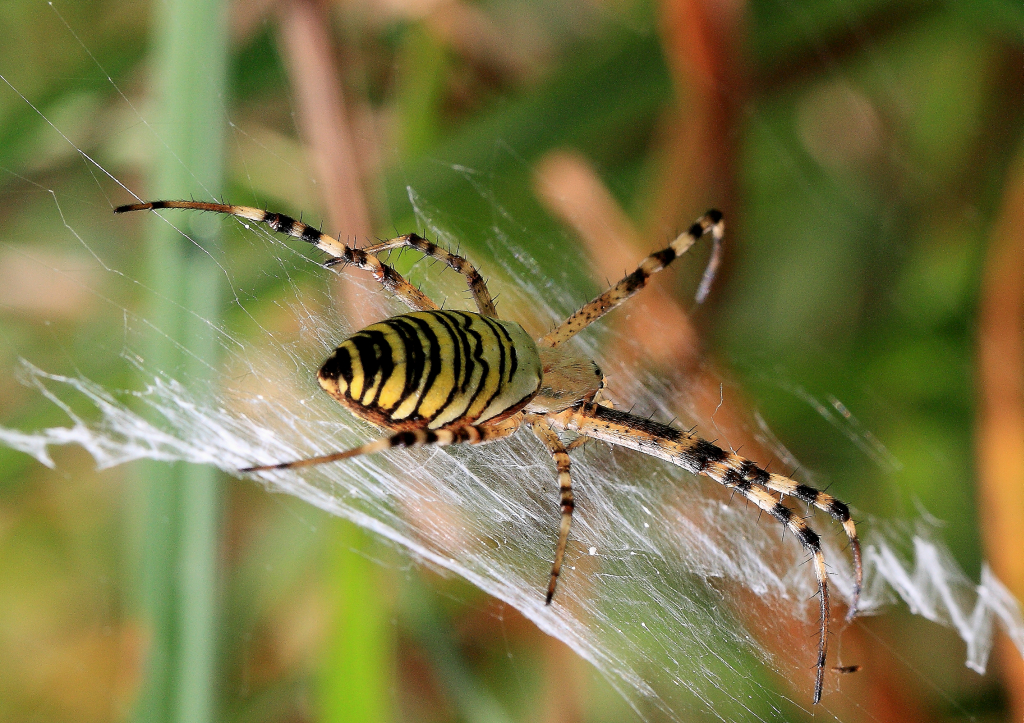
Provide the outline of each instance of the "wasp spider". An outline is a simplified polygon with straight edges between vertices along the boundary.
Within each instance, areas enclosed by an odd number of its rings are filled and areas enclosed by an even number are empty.
[[[638,268],[535,342],[518,323],[499,318],[483,278],[470,262],[412,233],[359,250],[288,216],[243,206],[187,201],[157,201],[120,206],[114,213],[173,208],[218,212],[266,224],[274,231],[304,240],[334,257],[324,265],[352,264],[370,271],[379,283],[413,310],[369,326],[343,342],[320,368],[317,379],[325,391],[356,415],[390,432],[390,436],[349,450],[308,459],[246,468],[243,472],[291,469],[343,460],[396,447],[486,443],[508,436],[526,424],[554,457],[560,492],[561,522],[545,600],[550,605],[563,561],[574,508],[569,451],[556,432],[563,430],[636,450],[706,476],[733,490],[784,524],[810,554],[818,586],[820,621],[814,702],[820,700],[825,669],[830,615],[828,576],[818,536],[781,498],[790,495],[825,511],[842,524],[852,546],[856,580],[850,616],[855,612],[863,575],[858,537],[847,506],[830,495],[765,469],[692,434],[602,405],[595,400],[604,383],[597,364],[563,345],[566,341],[643,288],[649,279],[710,232],[715,246],[697,298],[705,295],[718,260],[724,228],[721,212],[709,211],[664,249],[645,258]],[[406,246],[441,261],[465,276],[478,312],[443,310],[378,257],[381,253]]]

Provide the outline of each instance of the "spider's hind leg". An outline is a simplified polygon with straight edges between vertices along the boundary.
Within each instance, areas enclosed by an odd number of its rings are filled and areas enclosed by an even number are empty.
[[[471,262],[461,256],[454,254],[432,242],[416,234],[407,234],[363,249],[365,252],[375,255],[391,249],[406,247],[415,249],[427,256],[440,260],[452,269],[465,276],[468,286],[481,315],[493,318],[498,317],[492,298],[488,290],[484,279]]]
[[[419,429],[398,432],[388,437],[341,452],[276,464],[254,466],[240,469],[239,472],[244,473],[292,469],[329,463],[375,453],[398,447],[406,447],[432,445],[443,446],[462,443],[469,444],[479,444],[489,442],[509,436],[522,425],[522,415],[518,414],[502,421],[490,424],[472,425],[435,430]]]
[[[323,266],[329,267],[340,264],[352,264],[369,271],[382,286],[415,311],[437,310],[437,305],[390,266],[379,260],[375,254],[367,250],[351,247],[311,226],[284,214],[275,213],[252,207],[206,202],[167,200],[161,200],[119,206],[113,211],[118,214],[142,210],[187,209],[219,213],[266,224],[274,231],[305,241],[334,257]]]
[[[551,570],[545,604],[550,605],[555,591],[563,560],[575,506],[570,472],[571,464],[566,448],[547,422],[540,415],[528,415],[526,421],[540,440],[548,449],[557,467],[560,496],[561,519],[554,561]]]

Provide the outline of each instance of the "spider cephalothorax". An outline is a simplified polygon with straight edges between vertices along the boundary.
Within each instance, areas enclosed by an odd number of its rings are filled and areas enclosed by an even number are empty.
[[[413,310],[369,326],[343,342],[325,362],[317,375],[322,387],[349,410],[393,434],[347,451],[307,459],[250,467],[239,471],[253,473],[323,464],[402,446],[488,442],[508,436],[526,424],[548,449],[556,464],[560,493],[561,522],[545,600],[552,602],[567,543],[574,508],[569,451],[556,432],[563,430],[633,449],[707,476],[733,490],[784,524],[810,554],[819,589],[820,625],[814,703],[821,697],[826,660],[830,607],[828,578],[818,535],[780,499],[789,495],[822,509],[841,523],[852,544],[856,578],[849,616],[855,612],[863,575],[858,537],[847,506],[826,493],[764,469],[693,434],[604,406],[595,399],[604,384],[597,364],[561,344],[645,287],[650,276],[661,270],[709,232],[714,240],[712,255],[698,292],[698,301],[705,297],[719,260],[724,224],[719,211],[709,211],[666,247],[643,260],[638,268],[535,342],[517,323],[499,318],[483,278],[468,261],[412,233],[359,250],[292,218],[249,207],[190,201],[159,201],[121,206],[115,212],[170,208],[195,209],[232,215],[269,225],[272,230],[305,240],[334,257],[327,265],[350,263],[370,271],[381,284]],[[478,312],[444,311],[377,256],[382,252],[403,247],[413,248],[443,262],[465,276]]]

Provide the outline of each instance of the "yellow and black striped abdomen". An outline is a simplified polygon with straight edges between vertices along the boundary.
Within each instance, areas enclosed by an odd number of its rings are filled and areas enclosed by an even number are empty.
[[[540,388],[542,374],[537,345],[518,324],[463,311],[425,311],[399,315],[361,330],[342,343],[321,367],[317,378],[324,389],[357,415],[388,429],[403,430],[475,424],[497,419],[522,408]]]

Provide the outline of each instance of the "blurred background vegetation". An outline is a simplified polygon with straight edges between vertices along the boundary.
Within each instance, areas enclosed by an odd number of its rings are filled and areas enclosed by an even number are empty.
[[[580,304],[710,206],[722,208],[729,223],[725,264],[708,303],[696,310],[690,300],[706,251],[660,281],[644,302],[612,319],[611,356],[702,387],[709,365],[744,391],[728,402],[739,416],[756,410],[814,478],[867,517],[941,520],[940,535],[972,580],[986,560],[1019,598],[1024,598],[1024,155],[1024,9],[1017,0],[638,1],[294,0],[54,2],[10,0],[0,5],[5,42],[0,51],[0,354],[0,424],[26,430],[67,423],[60,412],[16,378],[17,359],[127,389],[139,382],[111,361],[122,352],[127,308],[189,340],[188,313],[176,318],[152,298],[186,300],[202,317],[254,335],[258,329],[218,290],[215,272],[144,218],[114,221],[110,208],[134,199],[101,169],[141,196],[222,197],[311,218],[350,239],[421,229],[406,189],[411,188],[484,270],[496,275],[494,216],[506,213],[521,232],[509,241],[538,259],[536,284],[564,288]],[[0,458],[0,719],[16,721],[611,721],[637,718],[584,663],[510,609],[457,580],[431,575],[361,531],[252,484],[158,466],[125,466],[97,474],[88,455],[74,448],[55,450],[56,471],[2,448]],[[840,644],[864,669],[844,679],[830,710],[844,720],[1024,720],[1024,667],[1003,639],[984,678],[966,670],[958,637],[899,608],[843,630]],[[247,258],[266,328],[275,328],[288,283],[258,269],[269,261],[201,219],[187,227],[192,237]],[[155,342],[146,352],[173,376],[199,374],[171,345]],[[112,284],[76,238],[138,283]],[[338,290],[340,313],[356,316],[360,303]]]

